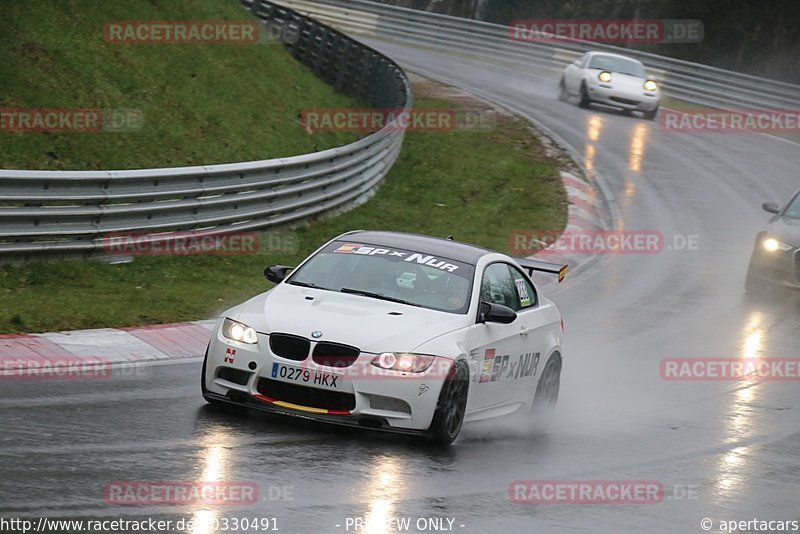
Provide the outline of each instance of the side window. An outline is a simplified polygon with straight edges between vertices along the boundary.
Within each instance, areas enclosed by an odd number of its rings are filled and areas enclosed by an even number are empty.
[[[586,53],[580,58],[580,62],[579,67],[582,68],[587,68],[588,66],[588,61],[589,57],[590,57],[588,53]]]
[[[509,266],[517,292],[521,309],[525,309],[537,306],[538,300],[536,290],[524,275],[519,270],[512,266]]]
[[[504,305],[516,311],[521,308],[516,287],[508,265],[504,263],[496,263],[488,266],[484,272],[481,289],[481,301]]]

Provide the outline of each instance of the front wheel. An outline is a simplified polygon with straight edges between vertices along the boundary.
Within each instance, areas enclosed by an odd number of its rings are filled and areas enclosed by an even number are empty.
[[[650,111],[647,111],[643,112],[643,117],[648,120],[654,120],[657,115],[659,109],[658,105],[657,107]]]
[[[763,283],[761,279],[757,278],[755,275],[748,271],[745,282],[745,292],[750,295],[754,295],[759,293],[763,287]]]
[[[583,83],[580,88],[579,95],[579,99],[578,106],[581,108],[588,108],[591,102],[588,93],[585,83]]]
[[[456,439],[462,426],[466,408],[468,392],[469,374],[468,367],[464,361],[457,361],[449,370],[438,399],[436,409],[428,433],[428,437],[432,442],[442,445],[449,445]]]
[[[773,286],[766,280],[757,274],[758,268],[755,266],[751,263],[748,269],[745,281],[745,292],[747,296],[755,299],[768,298],[773,296]]]
[[[552,420],[557,404],[560,388],[560,378],[562,363],[561,358],[559,354],[554,354],[547,362],[540,378],[534,397],[531,412],[534,418],[535,429],[538,431],[545,431],[549,426]]]

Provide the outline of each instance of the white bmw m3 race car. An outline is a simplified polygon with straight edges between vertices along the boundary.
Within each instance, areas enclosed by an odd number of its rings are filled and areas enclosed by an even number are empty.
[[[390,232],[356,231],[339,236],[321,247],[297,267],[271,266],[264,273],[277,286],[223,313],[206,352],[202,375],[202,394],[210,404],[231,404],[333,423],[423,435],[436,442],[449,444],[457,437],[463,423],[524,412],[547,422],[557,402],[562,364],[563,321],[555,305],[541,294],[530,278],[534,270],[557,274],[562,280],[567,266],[529,259],[515,259],[493,251],[452,240]]]

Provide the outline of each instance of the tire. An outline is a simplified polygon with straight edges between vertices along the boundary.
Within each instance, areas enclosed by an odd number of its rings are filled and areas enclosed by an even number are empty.
[[[578,107],[585,109],[589,107],[591,100],[588,95],[588,91],[587,91],[585,83],[582,83],[579,92],[579,98]]]
[[[546,431],[551,424],[558,400],[560,388],[560,377],[562,364],[562,360],[560,354],[556,353],[549,358],[542,372],[534,397],[531,410],[531,414],[534,418],[535,431]]]
[[[647,111],[643,112],[643,117],[648,120],[655,120],[659,110],[658,106],[651,111]]]
[[[755,274],[756,268],[751,264],[748,269],[745,281],[745,292],[749,298],[765,298],[770,296],[773,288],[767,281]]]
[[[745,292],[749,295],[754,296],[758,294],[763,286],[763,281],[754,275],[748,270],[745,282]]]
[[[559,90],[558,99],[563,102],[567,102],[569,98],[569,94],[566,88],[564,78],[562,77],[559,83]]]
[[[442,387],[432,421],[428,431],[428,438],[431,442],[441,445],[449,445],[456,439],[461,429],[466,409],[469,383],[469,371],[465,361],[458,361],[450,369]]]

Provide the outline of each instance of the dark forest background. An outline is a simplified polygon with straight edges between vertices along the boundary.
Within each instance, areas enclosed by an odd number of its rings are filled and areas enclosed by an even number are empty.
[[[379,0],[383,3],[505,24],[517,19],[535,18],[594,19],[635,18],[642,19],[698,19],[703,22],[705,34],[702,43],[684,44],[623,44],[618,46],[629,47],[763,77],[800,84],[800,0]]]

